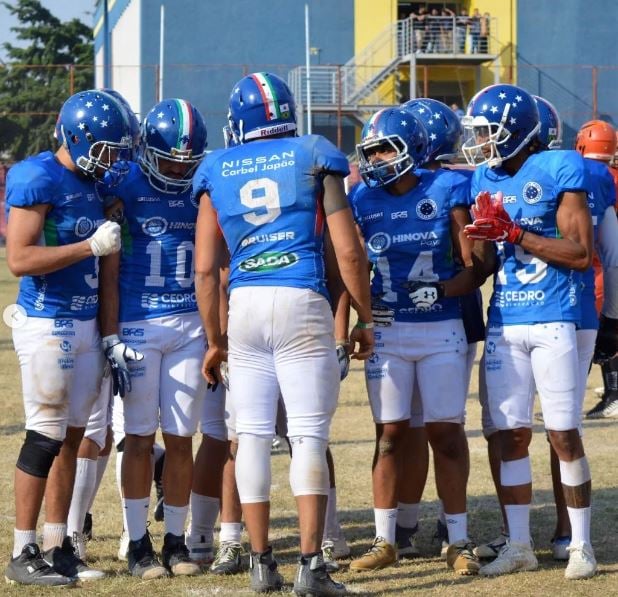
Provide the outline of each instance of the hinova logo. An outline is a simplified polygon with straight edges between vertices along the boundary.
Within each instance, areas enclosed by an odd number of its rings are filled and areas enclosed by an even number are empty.
[[[298,262],[298,256],[294,253],[266,252],[247,259],[240,263],[239,270],[246,272],[267,272],[291,266]]]

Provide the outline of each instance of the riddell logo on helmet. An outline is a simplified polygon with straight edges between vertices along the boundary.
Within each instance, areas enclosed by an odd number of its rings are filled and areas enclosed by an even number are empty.
[[[261,137],[269,136],[277,134],[286,132],[290,130],[288,124],[283,124],[263,129],[259,132]],[[287,117],[282,115],[283,118]]]

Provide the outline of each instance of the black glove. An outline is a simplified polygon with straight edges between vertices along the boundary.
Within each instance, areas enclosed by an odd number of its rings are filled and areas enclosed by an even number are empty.
[[[131,386],[130,373],[127,364],[128,361],[143,361],[144,355],[130,347],[120,340],[117,334],[105,336],[102,340],[102,347],[109,366],[110,372],[112,376],[113,394],[118,395],[122,398],[131,390]]]

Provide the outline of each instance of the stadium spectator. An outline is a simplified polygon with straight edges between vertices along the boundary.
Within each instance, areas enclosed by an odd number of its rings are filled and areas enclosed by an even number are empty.
[[[465,53],[466,42],[466,38],[468,29],[469,19],[467,10],[465,8],[461,8],[460,11],[459,16],[456,17],[456,30],[457,52],[460,53]]]
[[[489,51],[490,21],[491,23],[490,14],[486,11],[482,16],[480,20],[479,45],[479,52],[484,54]]]
[[[455,13],[450,9],[444,6],[441,11],[441,17],[442,47],[442,52],[455,53],[453,33],[454,29]]]
[[[471,40],[470,53],[474,54],[479,52],[479,46],[481,27],[481,16],[478,8],[476,8],[473,13],[469,20],[469,28]]]
[[[426,51],[429,53],[437,53],[441,51],[441,23],[439,11],[435,8],[433,8],[430,14],[427,18],[427,38]]]
[[[427,10],[423,5],[418,9],[418,13],[412,12],[410,16],[412,20],[412,26],[414,37],[414,51],[417,53],[425,51],[427,24]]]

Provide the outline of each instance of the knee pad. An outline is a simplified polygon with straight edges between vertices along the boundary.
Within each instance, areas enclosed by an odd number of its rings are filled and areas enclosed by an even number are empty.
[[[260,436],[241,432],[238,437],[238,448],[235,463],[235,472],[237,486],[241,503],[259,503],[269,501],[271,480],[271,455],[272,435]]]
[[[294,496],[311,495],[328,495],[330,486],[328,467],[326,457],[327,441],[316,437],[296,436],[289,438],[292,448],[292,457],[289,476],[291,488]]]
[[[52,465],[55,458],[59,453],[63,443],[62,441],[49,438],[33,430],[27,430],[25,440],[23,444],[16,464],[17,468],[30,475],[41,478],[47,478]]]

